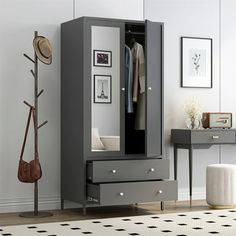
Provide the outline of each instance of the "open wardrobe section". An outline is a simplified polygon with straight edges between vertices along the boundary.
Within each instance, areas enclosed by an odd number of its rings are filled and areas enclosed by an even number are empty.
[[[163,41],[164,28],[162,23],[147,21],[136,21],[83,17],[62,24],[61,31],[61,179],[62,209],[64,205],[64,200],[79,202],[85,208],[91,206],[122,205],[145,202],[161,202],[163,207],[163,201],[177,200],[177,182],[169,180],[169,160],[163,156]]]

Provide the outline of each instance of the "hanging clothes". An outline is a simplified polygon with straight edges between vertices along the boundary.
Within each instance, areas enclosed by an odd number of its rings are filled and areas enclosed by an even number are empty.
[[[140,130],[144,130],[145,128],[145,62],[143,46],[139,43],[135,42],[133,47],[131,51],[132,52],[133,60],[134,71],[133,92],[133,101],[138,103],[137,104],[137,108],[135,120],[135,129]]]
[[[126,109],[127,113],[132,113],[133,111],[133,104],[132,93],[133,75],[133,61],[132,54],[130,49],[126,44],[125,47],[125,85],[126,89],[125,93],[126,99],[125,97]]]

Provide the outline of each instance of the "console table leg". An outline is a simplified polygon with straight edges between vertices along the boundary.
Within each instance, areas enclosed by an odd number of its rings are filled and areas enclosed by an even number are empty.
[[[177,144],[174,144],[174,180],[177,180],[177,169],[178,161],[178,157],[177,154],[178,156],[177,149]]]
[[[193,149],[191,144],[191,147],[189,149],[189,185],[190,201],[190,206],[192,206],[192,170],[193,172],[192,165],[192,159]]]

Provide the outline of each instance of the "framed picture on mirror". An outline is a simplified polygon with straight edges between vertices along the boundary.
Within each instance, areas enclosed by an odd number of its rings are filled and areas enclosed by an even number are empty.
[[[111,75],[94,75],[94,103],[106,103],[111,104],[112,102],[112,79]]]
[[[112,67],[112,53],[111,51],[99,50],[94,50],[93,53],[93,64],[94,66],[105,67]]]
[[[212,39],[210,38],[183,37],[182,37],[181,38],[181,87],[198,88],[212,88]]]

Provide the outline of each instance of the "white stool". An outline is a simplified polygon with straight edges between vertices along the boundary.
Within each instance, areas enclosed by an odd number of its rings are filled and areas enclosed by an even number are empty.
[[[207,166],[206,177],[206,200],[209,205],[214,208],[229,208],[236,207],[236,165],[230,164],[214,164]]]

